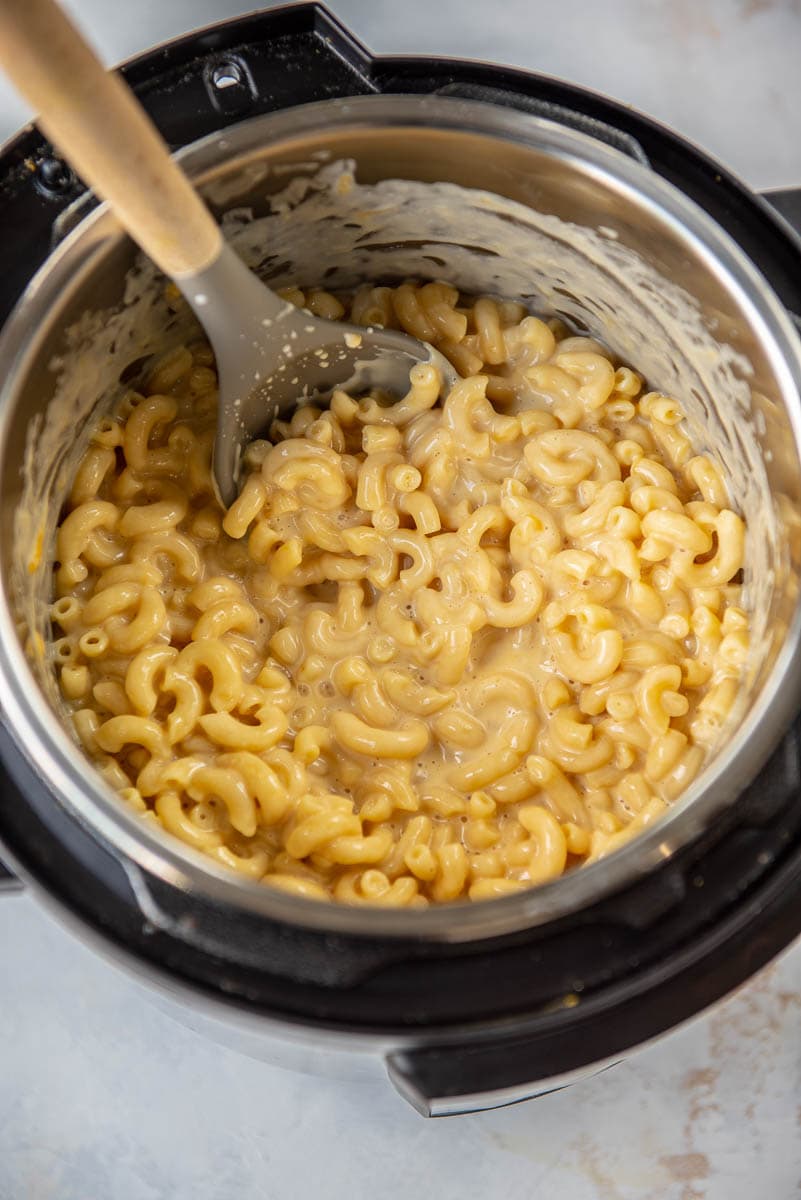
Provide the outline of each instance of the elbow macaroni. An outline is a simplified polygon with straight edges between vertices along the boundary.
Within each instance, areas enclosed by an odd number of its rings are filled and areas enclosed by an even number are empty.
[[[636,371],[615,364],[597,343],[486,297],[467,302],[447,283],[394,288],[365,288],[351,299],[290,288],[286,299],[323,315],[400,328],[439,347],[464,377],[446,397],[431,365],[414,367],[407,395],[391,406],[379,393],[358,399],[336,391],[326,412],[306,403],[247,451],[245,485],[226,514],[216,510],[210,473],[217,381],[205,343],[173,351],[97,426],[77,471],[57,538],[51,657],[80,742],[103,775],[135,810],[234,872],[295,895],[354,904],[406,906],[504,896],[544,882],[610,852],[658,817],[692,779],[724,731],[748,652],[748,617],[740,602],[745,533],[718,463],[692,450],[676,400],[646,392]]]

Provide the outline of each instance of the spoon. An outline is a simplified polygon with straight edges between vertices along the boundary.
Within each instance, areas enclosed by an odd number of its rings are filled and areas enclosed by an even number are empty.
[[[408,391],[410,369],[417,363],[431,363],[440,373],[446,391],[458,378],[451,364],[430,346],[398,331],[350,325],[318,318],[282,300],[252,273],[225,242],[215,220],[179,166],[171,158],[166,144],[120,75],[108,73],[55,0],[0,0],[0,62],[13,83],[39,113],[38,124],[77,172],[108,203],[125,229],[164,273],[180,288],[207,334],[217,362],[220,397],[212,469],[220,501],[228,507],[237,495],[243,447],[302,397],[327,397],[335,386],[358,393],[376,387],[395,395]]]

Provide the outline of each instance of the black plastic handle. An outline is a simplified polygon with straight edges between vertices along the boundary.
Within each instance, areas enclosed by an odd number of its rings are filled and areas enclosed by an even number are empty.
[[[9,892],[21,890],[23,886],[22,882],[8,870],[0,860],[0,895]]]
[[[801,186],[795,188],[768,190],[761,193],[762,197],[787,221],[797,234],[801,235]]]
[[[779,214],[797,237],[801,237],[801,187],[771,190],[761,192],[762,198]],[[797,329],[801,334],[801,314],[788,308],[788,312]]]
[[[539,1062],[527,1038],[507,1043],[445,1050],[432,1049],[399,1053],[388,1058],[386,1063],[389,1079],[401,1096],[422,1115],[429,1118],[460,1115],[506,1107],[544,1096],[568,1086],[578,1079],[596,1074],[617,1062],[619,1058],[544,1077],[540,1074],[545,1063]]]

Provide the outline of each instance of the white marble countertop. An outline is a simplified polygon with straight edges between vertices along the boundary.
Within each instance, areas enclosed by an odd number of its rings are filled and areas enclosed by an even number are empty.
[[[480,1197],[491,1200],[736,1200],[786,1200],[801,1193],[801,949],[798,945],[713,1011],[605,1073],[550,1096],[494,1113],[425,1123],[387,1087],[307,1078],[219,1047],[171,1021],[130,981],[53,923],[29,895],[0,897],[0,1200],[293,1200],[297,1197]],[[473,0],[333,0],[331,7],[361,40],[378,52],[446,54],[494,60],[555,74],[612,95],[666,122],[722,159],[755,188],[801,185],[801,3],[797,0],[573,0],[547,7],[520,0],[491,5]],[[73,0],[69,3],[111,63],[153,43],[253,7],[224,0],[138,0],[134,6],[102,0]],[[26,110],[0,80],[0,141],[27,117]]]

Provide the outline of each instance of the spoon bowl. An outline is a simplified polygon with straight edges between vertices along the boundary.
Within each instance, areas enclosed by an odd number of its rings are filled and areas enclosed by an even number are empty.
[[[214,263],[196,276],[177,281],[208,335],[217,362],[219,393],[217,430],[213,456],[213,473],[220,500],[227,508],[237,496],[243,450],[254,438],[265,435],[276,416],[289,416],[300,401],[326,402],[336,387],[357,395],[376,389],[391,396],[402,396],[409,390],[411,370],[420,363],[432,365],[439,374],[441,387],[447,392],[459,378],[451,363],[431,346],[399,331],[373,327],[367,328],[317,317],[276,295],[247,268],[230,247],[223,244]]]

